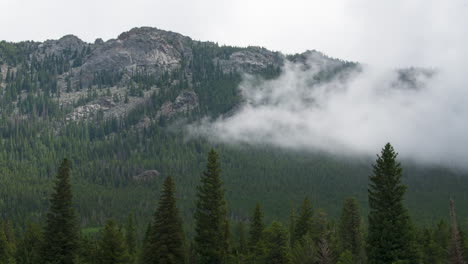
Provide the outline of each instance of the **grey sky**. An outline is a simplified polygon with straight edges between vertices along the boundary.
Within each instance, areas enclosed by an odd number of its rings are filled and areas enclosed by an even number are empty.
[[[136,26],[152,26],[181,33],[195,39],[216,41],[221,44],[238,45],[257,45],[287,53],[301,52],[307,49],[317,49],[331,56],[374,64],[398,66],[417,65],[435,65],[448,56],[455,56],[465,48],[468,24],[464,17],[468,12],[467,0],[398,0],[390,1],[368,0],[292,0],[284,1],[270,0],[266,1],[240,0],[233,1],[219,0],[186,1],[178,0],[111,0],[83,0],[79,1],[57,0],[0,0],[0,8],[3,12],[0,18],[0,39],[12,41],[27,40],[42,40],[61,37],[66,34],[74,34],[87,41],[93,41],[98,37],[105,39],[114,38],[120,33]]]

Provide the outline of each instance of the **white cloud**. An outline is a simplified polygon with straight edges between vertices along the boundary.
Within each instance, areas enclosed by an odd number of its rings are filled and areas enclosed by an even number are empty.
[[[462,71],[448,71],[442,68],[436,75],[417,74],[415,80],[420,84],[417,89],[400,80],[397,71],[386,68],[366,66],[360,71],[353,71],[348,78],[336,78],[329,82],[314,85],[314,77],[322,68],[331,66],[330,63],[306,69],[297,64],[286,64],[280,77],[274,80],[259,80],[251,76],[246,76],[239,88],[246,101],[239,110],[232,115],[211,122],[207,120],[189,127],[191,133],[228,143],[269,144],[286,148],[313,151],[325,151],[333,154],[356,155],[374,155],[386,142],[391,142],[405,159],[411,159],[420,162],[463,168],[468,168],[468,124],[468,112],[466,78],[459,78]],[[318,58],[312,57],[310,63],[316,62]]]

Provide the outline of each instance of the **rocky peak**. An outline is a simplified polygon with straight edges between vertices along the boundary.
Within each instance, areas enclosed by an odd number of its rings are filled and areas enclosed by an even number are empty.
[[[51,55],[60,55],[66,51],[73,52],[77,51],[80,52],[87,44],[79,38],[73,35],[66,35],[61,38],[57,40],[48,40],[38,46],[40,52],[44,54]]]

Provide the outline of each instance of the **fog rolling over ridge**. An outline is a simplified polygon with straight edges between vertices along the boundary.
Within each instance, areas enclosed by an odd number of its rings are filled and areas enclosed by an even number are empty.
[[[324,151],[332,154],[347,155],[375,155],[385,143],[391,142],[400,154],[400,158],[422,163],[468,169],[468,95],[467,79],[460,64],[443,66],[434,70],[416,68],[412,69],[398,70],[367,65],[358,65],[344,69],[327,81],[317,82],[315,77],[336,67],[337,61],[321,58],[312,52],[304,63],[286,62],[279,77],[271,80],[265,80],[245,75],[239,89],[243,98],[243,104],[231,115],[212,120],[207,119],[189,126],[189,130],[192,135],[205,136],[213,140],[233,144],[241,143],[254,144],[269,144],[289,149],[312,151]]]

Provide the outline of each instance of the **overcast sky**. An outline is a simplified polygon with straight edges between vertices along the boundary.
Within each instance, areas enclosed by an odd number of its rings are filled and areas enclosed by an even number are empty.
[[[184,1],[180,0],[77,0],[0,0],[0,9],[3,13],[0,17],[0,39],[10,41],[55,39],[67,34],[73,34],[89,42],[99,37],[105,40],[116,37],[122,32],[138,26],[152,26],[181,33],[194,39],[216,41],[221,44],[238,45],[242,46],[251,45],[261,46],[286,53],[301,52],[308,49],[320,50],[331,56],[374,64],[393,66],[424,65],[435,65],[448,56],[456,56],[462,49],[466,49],[467,26],[468,0],[395,0],[391,1],[369,0],[270,0],[266,1],[242,0],[231,1],[221,0]]]

